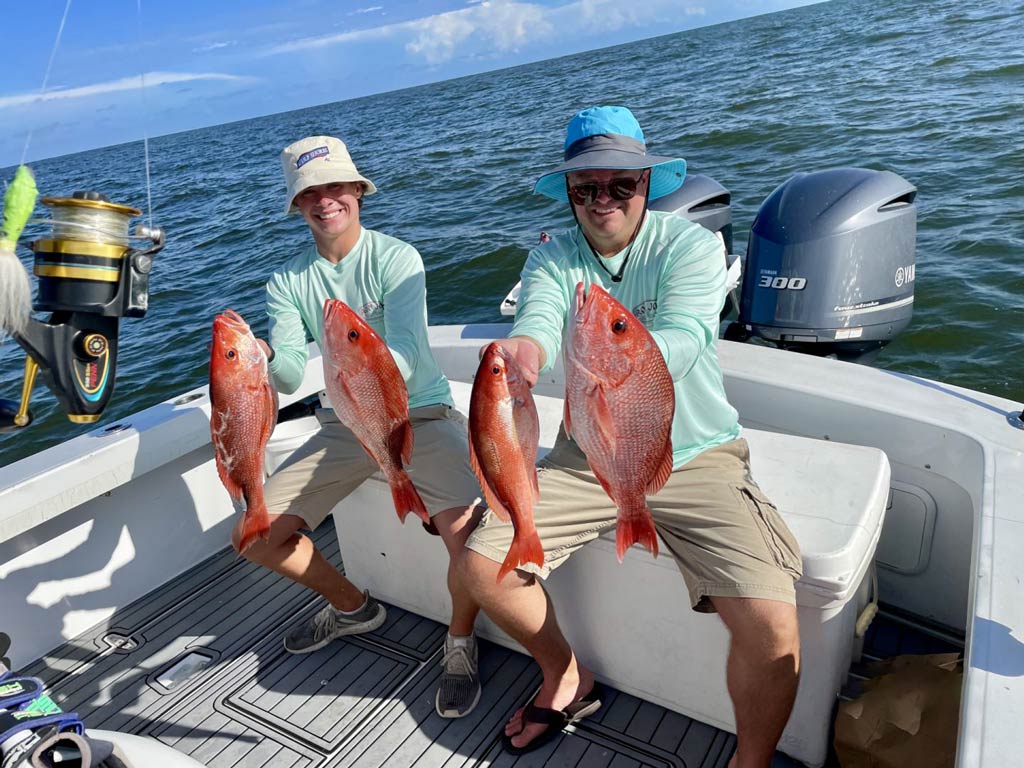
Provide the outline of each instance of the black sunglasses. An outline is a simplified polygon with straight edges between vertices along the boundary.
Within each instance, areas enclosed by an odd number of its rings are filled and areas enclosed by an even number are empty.
[[[587,182],[576,184],[567,184],[568,197],[577,205],[589,205],[596,201],[603,190],[613,199],[621,201],[628,200],[636,196],[638,186],[644,176],[636,178],[623,177],[619,178],[614,178],[606,182]]]

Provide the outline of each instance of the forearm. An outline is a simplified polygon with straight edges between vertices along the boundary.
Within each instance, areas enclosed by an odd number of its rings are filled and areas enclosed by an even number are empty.
[[[295,349],[285,348],[275,348],[271,346],[273,353],[272,359],[267,363],[274,387],[282,394],[290,394],[299,389],[304,378],[308,354],[304,348],[301,352]]]

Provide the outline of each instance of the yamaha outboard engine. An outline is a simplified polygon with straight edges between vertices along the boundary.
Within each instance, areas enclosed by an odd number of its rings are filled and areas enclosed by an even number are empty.
[[[753,223],[745,263],[739,322],[731,326],[726,338],[743,339],[753,336],[789,350],[866,362],[908,326],[913,312],[915,268],[916,188],[896,173],[857,168],[841,168],[796,175],[777,188],[763,203]]]
[[[682,217],[700,224],[714,233],[719,233],[727,252],[732,254],[733,242],[733,232],[731,212],[731,196],[728,190],[712,178],[698,174],[687,174],[683,184],[674,192],[651,202],[649,207],[653,210],[673,212]]]
[[[719,236],[723,244],[727,267],[731,267],[736,258],[733,252],[733,233],[731,209],[731,196],[728,190],[712,178],[698,174],[688,174],[679,189],[650,203],[650,209],[673,212],[686,219],[699,224]],[[737,292],[734,288],[728,293],[721,315],[724,318],[739,307]],[[740,264],[736,264],[736,275]]]

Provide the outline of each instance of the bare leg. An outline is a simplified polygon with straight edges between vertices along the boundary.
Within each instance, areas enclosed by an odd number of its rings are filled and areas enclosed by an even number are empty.
[[[780,737],[790,715],[797,690],[800,656],[796,607],[782,602],[762,599],[713,597],[712,602],[732,635],[727,665],[727,684],[734,708],[737,726],[737,749],[728,768],[769,768]]]
[[[467,508],[452,508],[439,513],[431,518],[449,553],[450,560],[447,575],[447,583],[452,601],[452,610],[449,632],[453,637],[464,637],[473,634],[475,621],[480,609],[479,605],[464,586],[456,568],[457,562],[464,548],[466,541],[482,516],[483,507],[469,507]]]
[[[355,611],[366,602],[363,593],[323,557],[310,538],[298,532],[305,524],[301,517],[288,514],[276,515],[270,514],[270,532],[268,540],[258,539],[241,555],[247,559],[264,566],[319,593],[336,609],[348,612]],[[239,516],[239,521],[232,532],[232,543],[237,551],[243,517]]]
[[[501,564],[466,548],[459,561],[459,572],[468,590],[493,621],[514,639],[524,646],[543,671],[543,682],[535,700],[536,705],[560,710],[592,691],[594,681],[592,673],[579,664],[557,624],[553,607],[546,593],[533,576],[518,570],[506,576],[499,584],[495,581]],[[506,725],[505,732],[516,746],[524,746],[548,727],[534,723],[523,728],[521,708],[512,717]]]

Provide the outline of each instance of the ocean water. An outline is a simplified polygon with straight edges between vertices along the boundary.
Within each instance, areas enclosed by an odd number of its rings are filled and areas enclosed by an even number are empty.
[[[498,308],[540,232],[572,224],[566,207],[530,194],[534,179],[559,160],[565,124],[575,110],[598,103],[624,104],[638,115],[653,153],[685,156],[691,172],[709,175],[731,191],[736,252],[743,252],[757,207],[775,187],[798,172],[848,165],[895,171],[918,187],[916,301],[911,327],[875,359],[875,365],[1007,397],[1024,400],[1024,115],[1020,107],[1024,89],[1024,3],[1001,0],[916,0],[900,3],[835,1],[455,80],[151,139],[149,143],[153,222],[167,231],[168,245],[155,259],[148,316],[122,322],[116,390],[100,426],[206,382],[211,317],[231,306],[264,335],[263,285],[274,267],[307,242],[302,219],[282,216],[283,188],[277,156],[283,145],[308,134],[326,133],[343,136],[362,171],[381,189],[363,208],[363,223],[413,243],[426,261],[431,323],[500,322]],[[42,194],[62,197],[80,189],[100,190],[115,202],[147,208],[142,141],[34,163]],[[34,424],[15,435],[0,435],[0,467],[90,429],[70,424],[40,382],[33,396]],[[0,347],[0,397],[19,397],[24,354],[9,340]],[[44,232],[30,227],[25,242]]]

